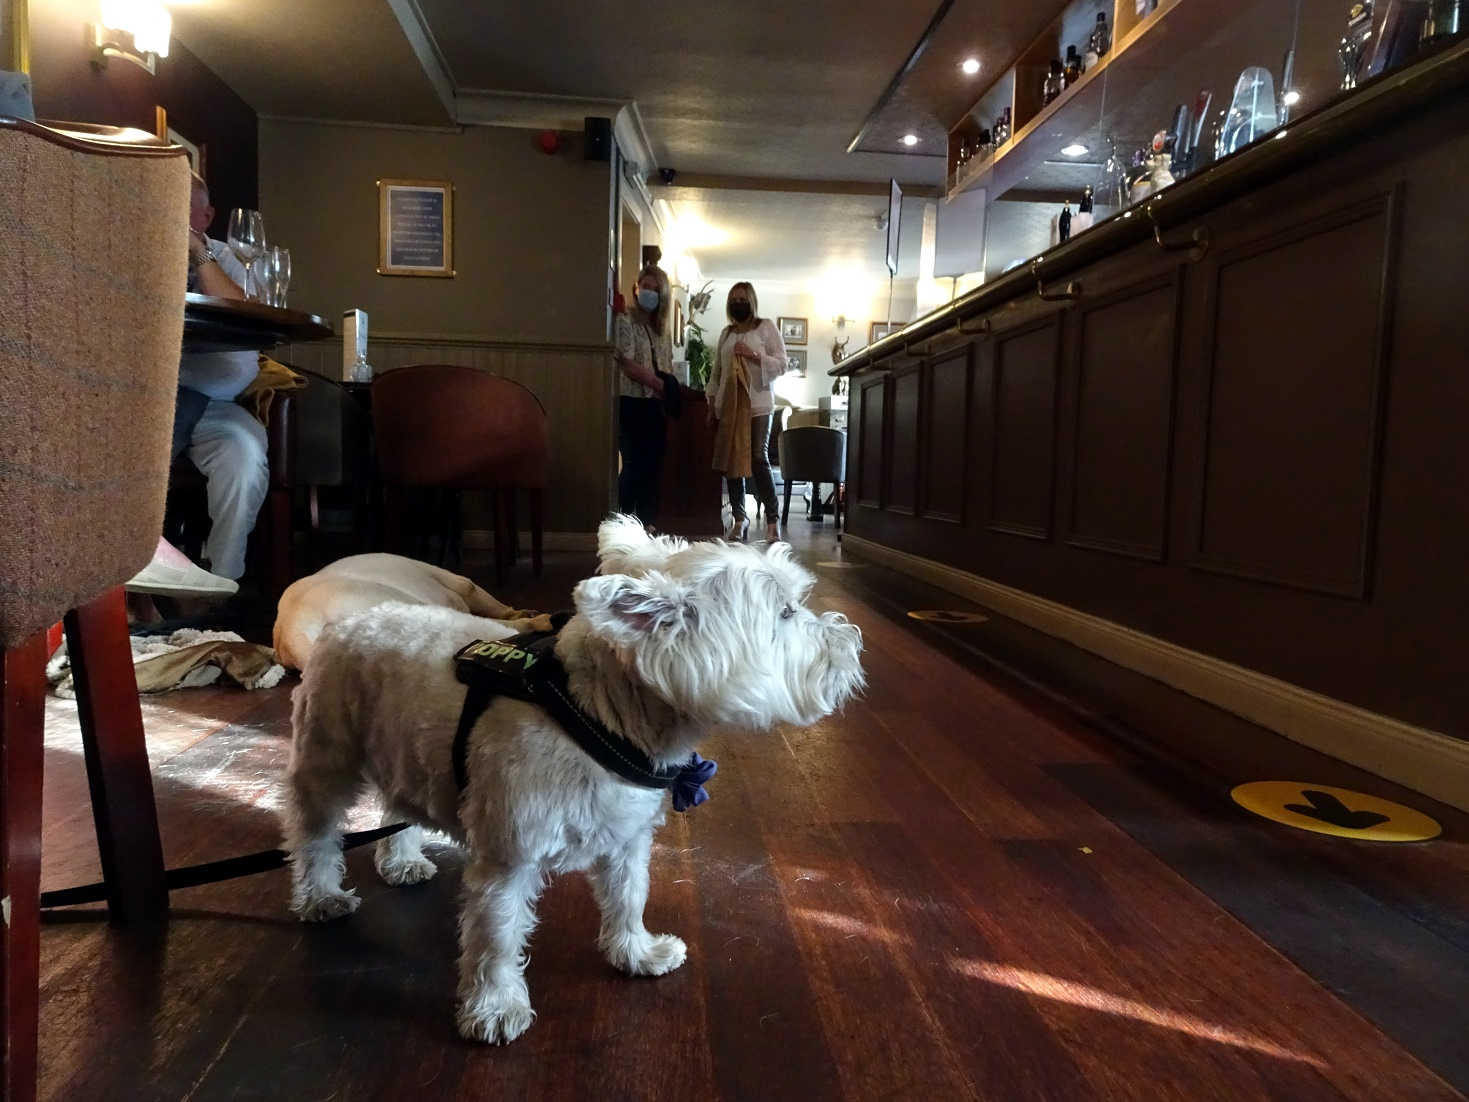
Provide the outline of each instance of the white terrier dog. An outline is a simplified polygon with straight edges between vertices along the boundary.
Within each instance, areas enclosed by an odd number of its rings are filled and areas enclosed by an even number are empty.
[[[565,676],[554,708],[500,695],[456,738],[467,693],[454,668],[458,651],[508,651],[529,666],[531,647],[467,647],[512,636],[506,625],[452,610],[387,604],[328,627],[320,636],[294,699],[294,741],[286,804],[286,846],[292,855],[293,909],[303,920],[327,920],[355,912],[360,899],[342,884],[341,821],[366,781],[384,797],[384,821],[417,824],[377,843],[376,868],[390,885],[425,881],[437,871],[421,850],[423,826],[444,833],[467,848],[460,927],[458,1028],[468,1038],[497,1043],[515,1039],[534,1018],[523,973],[536,900],[546,875],[587,869],[602,916],[599,945],[610,964],[632,975],[663,975],[684,963],[686,944],[672,934],[651,934],[643,924],[653,832],[664,820],[663,788],[692,761],[695,742],[713,725],[763,731],[777,724],[809,725],[834,711],[863,686],[860,631],[837,613],[814,614],[802,604],[814,581],[781,543],[767,548],[650,538],[635,519],[605,521],[599,532],[600,576],[580,582],[574,593],[575,614],[553,640]],[[699,802],[712,762],[700,776],[675,782],[675,806]],[[665,778],[658,788],[643,783],[650,770]],[[622,768],[629,757],[642,762],[642,772]],[[560,710],[568,697],[582,716]]]

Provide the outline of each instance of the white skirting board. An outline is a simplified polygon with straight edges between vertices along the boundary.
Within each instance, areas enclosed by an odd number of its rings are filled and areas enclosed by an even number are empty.
[[[580,551],[595,552],[597,544],[596,532],[561,532],[545,531],[543,535],[543,550],[548,551]],[[487,550],[493,547],[494,538],[492,530],[476,529],[465,529],[462,535],[462,544],[465,549]],[[531,546],[530,532],[522,530],[519,534],[519,545],[521,550],[529,552]]]
[[[1469,742],[1410,725],[967,572],[847,533],[843,540],[846,553],[896,570],[986,606],[1000,614],[1163,683],[1319,751],[1458,808],[1469,811]]]

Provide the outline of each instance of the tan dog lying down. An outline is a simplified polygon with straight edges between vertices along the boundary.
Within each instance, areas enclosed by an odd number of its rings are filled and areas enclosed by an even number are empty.
[[[289,586],[281,596],[272,639],[279,662],[289,668],[303,669],[318,636],[325,626],[389,601],[447,608],[505,622],[516,632],[551,630],[550,617],[504,605],[467,578],[425,563],[392,554],[374,553],[343,558]]]

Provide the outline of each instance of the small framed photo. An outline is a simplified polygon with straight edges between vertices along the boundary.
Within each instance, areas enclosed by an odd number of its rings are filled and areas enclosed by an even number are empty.
[[[778,322],[778,328],[783,341],[787,345],[805,345],[807,341],[807,319],[803,317],[779,317]]]
[[[453,185],[442,181],[379,179],[380,249],[378,274],[450,278],[456,275],[453,264]]]
[[[806,349],[791,349],[787,348],[788,360],[788,371],[798,377],[805,377],[807,372],[807,358],[808,354]]]
[[[872,321],[869,326],[869,346],[884,337],[899,331],[904,327],[904,323]]]

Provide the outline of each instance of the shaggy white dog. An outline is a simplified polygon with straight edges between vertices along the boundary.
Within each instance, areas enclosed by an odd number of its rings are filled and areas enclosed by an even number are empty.
[[[454,656],[468,643],[511,636],[504,624],[444,609],[387,604],[324,629],[294,697],[294,742],[286,804],[286,845],[293,855],[293,910],[305,920],[326,920],[355,912],[360,899],[344,886],[339,827],[365,781],[382,791],[386,823],[405,819],[445,833],[468,848],[460,923],[459,1030],[468,1038],[507,1043],[528,1028],[534,1018],[523,973],[537,896],[548,874],[587,869],[602,916],[599,944],[610,964],[632,975],[660,975],[681,965],[687,949],[676,935],[650,933],[643,924],[653,832],[664,820],[664,793],[609,772],[537,705],[497,696],[469,733],[466,789],[460,792],[450,763],[466,688],[456,680]],[[802,604],[814,581],[781,543],[768,548],[651,538],[631,518],[614,518],[598,532],[602,574],[577,585],[574,614],[554,646],[579,709],[639,748],[659,768],[687,763],[697,740],[713,725],[762,731],[778,724],[808,725],[837,709],[863,685],[860,631],[837,613],[815,614]],[[437,871],[421,851],[422,831],[417,825],[378,843],[376,869],[391,884],[422,882]]]

